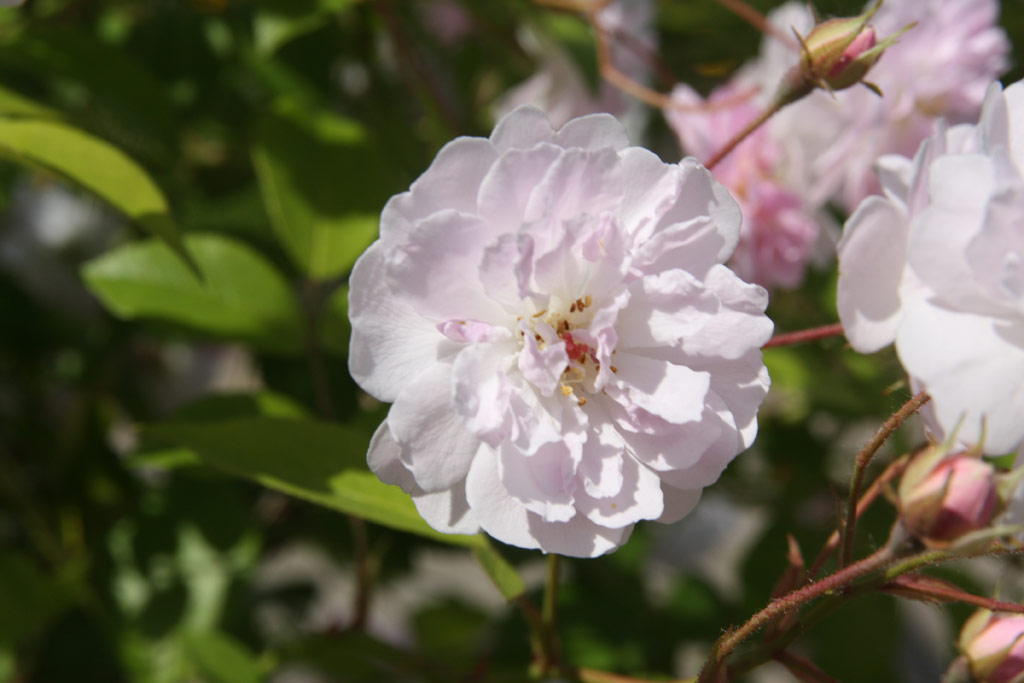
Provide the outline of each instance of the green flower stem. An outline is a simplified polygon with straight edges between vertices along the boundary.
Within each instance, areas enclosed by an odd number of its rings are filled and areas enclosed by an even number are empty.
[[[853,544],[857,515],[857,503],[867,467],[873,457],[890,436],[912,415],[931,399],[926,392],[920,391],[910,399],[879,428],[874,436],[857,455],[847,501],[846,514],[840,521],[840,541],[839,568],[845,567],[851,562],[853,551]]]
[[[540,618],[541,631],[540,636],[540,642],[541,648],[539,666],[541,675],[546,675],[557,670],[560,665],[560,659],[557,629],[557,610],[558,588],[560,569],[560,556],[552,553],[547,555],[547,571]]]

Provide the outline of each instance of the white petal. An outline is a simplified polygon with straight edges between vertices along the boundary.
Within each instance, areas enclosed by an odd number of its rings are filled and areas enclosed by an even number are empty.
[[[531,194],[524,216],[526,221],[535,221],[543,218],[553,224],[582,215],[596,216],[605,211],[614,212],[621,201],[623,177],[617,154],[610,148],[591,150],[573,148],[563,152]]]
[[[616,386],[627,401],[624,406],[628,412],[637,408],[675,424],[681,424],[699,420],[704,408],[704,402],[710,383],[710,377],[707,373],[694,371],[687,367],[630,353],[620,353],[615,356],[618,372]]]
[[[479,192],[479,215],[491,224],[495,232],[502,233],[515,230],[524,222],[527,204],[531,194],[564,150],[553,144],[541,144],[527,149],[512,149],[502,154],[490,169],[481,184]]]
[[[357,261],[350,278],[349,313],[353,330],[348,360],[349,372],[362,388],[376,398],[383,401],[393,401],[412,378],[435,362],[437,358],[454,352],[457,347],[443,336],[430,321],[423,318],[401,298],[397,297],[388,289],[385,274],[382,243],[378,240]]]
[[[439,322],[455,318],[474,319],[486,322],[493,322],[508,319],[505,311],[487,296],[477,277],[453,277],[453,273],[477,273],[485,247],[491,240],[487,224],[477,217],[452,211],[441,211],[420,222],[404,244],[386,253],[386,270],[388,284],[392,292],[400,292],[420,315],[433,317]]]
[[[704,236],[703,244],[716,244],[713,257],[701,250],[699,260],[694,257],[688,270],[699,277],[714,263],[724,263],[732,254],[739,239],[742,216],[738,205],[728,192],[695,158],[685,158],[678,164],[682,170],[682,185],[677,202],[662,218],[659,224],[659,231],[676,223],[683,223],[701,217],[709,217],[714,233]]]
[[[575,485],[574,476],[575,462],[567,447],[563,443],[549,442],[530,455],[526,455],[507,442],[498,449],[498,468],[499,476],[508,493],[523,503],[526,509],[541,516],[546,521],[566,522],[577,513],[573,504]]]
[[[955,312],[925,303],[909,310],[896,342],[900,358],[908,372],[920,381],[933,399],[937,420],[948,435],[964,420],[956,435],[965,442],[976,443],[980,438],[984,421],[985,451],[990,454],[1002,454],[1015,450],[1024,439],[1024,322],[1017,321],[1012,326],[1003,326],[986,316]]]
[[[633,147],[620,152],[620,156],[625,180],[623,188],[624,196],[618,215],[627,233],[642,241],[648,239],[658,221],[676,202],[682,186],[683,173],[678,165],[665,163],[653,153],[643,148]]]
[[[907,266],[907,242],[909,230],[909,219],[902,207],[892,201],[873,195],[863,202],[845,224],[842,238],[838,245],[839,271],[837,304],[845,335],[855,349],[863,353],[875,352],[893,342],[903,309],[900,293],[900,284]]]
[[[576,505],[579,511],[596,524],[611,528],[616,528],[631,525],[642,519],[657,519],[662,516],[664,509],[661,481],[656,474],[627,455],[623,460],[623,484],[620,491],[613,496],[598,498],[592,497],[584,491],[578,491],[576,498]]]
[[[498,475],[497,454],[491,449],[484,446],[473,461],[466,483],[466,496],[474,516],[483,530],[495,538],[505,543],[523,548],[534,549],[540,547],[539,542],[532,533],[528,520],[528,513],[524,505],[509,494]]]
[[[597,113],[574,118],[561,127],[556,136],[557,144],[565,148],[576,148],[593,149],[608,147],[619,150],[629,147],[630,142],[625,129],[622,125],[614,116],[604,113]]]
[[[496,125],[490,137],[490,141],[494,147],[503,152],[513,149],[529,148],[543,142],[553,142],[555,135],[546,115],[540,110],[531,106],[520,106],[502,118]]]
[[[467,347],[459,353],[455,360],[452,371],[454,391],[452,397],[455,412],[462,417],[467,428],[479,438],[495,447],[511,434],[511,426],[509,412],[509,399],[512,390],[505,373],[504,362],[509,355],[502,343],[494,344],[477,344]]]
[[[367,456],[368,466],[384,483],[401,487],[405,492],[419,491],[411,472],[402,462],[400,458],[400,448],[391,435],[387,422],[383,421],[377,428],[371,440]]]
[[[418,495],[413,494],[413,501],[419,513],[431,527],[443,533],[460,534],[474,534],[479,532],[480,528],[473,515],[466,498],[465,485],[465,480],[461,480],[448,489],[434,493]]]
[[[426,492],[437,492],[451,487],[466,476],[472,459],[479,447],[479,440],[468,430],[459,416],[454,413],[451,400],[453,388],[451,363],[435,363],[413,380],[399,396],[389,411],[387,421],[393,436],[402,449],[402,459],[412,471],[418,485]]]
[[[615,550],[627,541],[633,529],[633,525],[628,525],[618,528],[609,528],[595,524],[582,514],[577,515],[567,522],[545,522],[537,515],[529,513],[527,519],[531,536],[537,539],[539,546],[544,552],[573,557],[593,558]]]
[[[498,156],[495,146],[487,139],[471,137],[460,137],[448,143],[441,149],[429,168],[412,185],[409,191],[392,197],[382,212],[380,229],[381,239],[390,246],[403,243],[408,236],[413,224],[439,211],[452,210],[472,214],[477,211],[477,194],[480,183]]]

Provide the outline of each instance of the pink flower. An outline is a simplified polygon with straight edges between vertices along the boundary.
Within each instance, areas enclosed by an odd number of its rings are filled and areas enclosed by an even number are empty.
[[[987,610],[980,610],[965,623],[960,640],[960,646],[968,662],[972,679],[989,683],[1011,683],[1019,679],[1024,672],[1024,615],[1014,614],[993,613]]]
[[[796,287],[801,283],[819,235],[818,224],[802,197],[784,185],[781,164],[785,156],[782,146],[772,138],[767,128],[762,126],[720,162],[713,172],[714,176],[728,188],[739,204],[744,217],[739,243],[729,265],[742,277],[767,287]],[[726,86],[715,91],[707,101],[709,108],[703,112],[669,109],[664,113],[685,152],[705,161],[759,114],[759,108],[736,87]],[[672,93],[673,101],[688,105],[699,105],[705,102],[688,86],[678,85]]]
[[[852,347],[863,352],[874,351],[895,340],[898,354],[909,375],[932,396],[935,420],[943,431],[971,444],[982,441],[986,453],[999,454],[1016,450],[1024,440],[1024,251],[1024,83],[1017,83],[1002,92],[997,83],[990,89],[978,127],[964,125],[939,131],[923,144],[913,161],[895,156],[880,161],[880,176],[885,196],[868,198],[847,221],[839,248],[840,272],[838,295],[839,312]]]
[[[762,314],[768,298],[762,288],[744,283],[722,264],[738,240],[739,213],[725,190],[694,160],[668,165],[646,150],[629,145],[622,126],[607,114],[577,118],[555,132],[540,111],[522,107],[500,121],[489,139],[460,138],[448,144],[408,192],[392,197],[381,216],[381,236],[357,262],[350,281],[351,374],[370,395],[393,404],[368,453],[369,466],[385,481],[409,491],[426,522],[446,533],[471,533],[481,529],[507,544],[576,556],[596,556],[622,545],[639,519],[673,521],[686,514],[737,453],[749,446],[756,433],[756,412],[770,382],[758,349],[770,336],[773,324]]]
[[[911,156],[922,140],[930,135],[939,117],[953,123],[976,120],[987,86],[1006,69],[1010,43],[1002,29],[997,26],[998,6],[997,0],[887,0],[871,21],[880,37],[896,33],[911,22],[918,24],[900,36],[868,74],[867,80],[878,85],[883,94],[881,98],[864,87],[855,87],[833,94],[818,91],[783,111],[772,124],[777,136],[802,141],[811,202],[834,198],[851,211],[863,198],[879,190],[873,171],[875,160],[886,153]],[[776,67],[749,70],[761,80],[755,82],[771,94],[781,74],[777,73],[779,59],[777,55],[772,59]],[[786,32],[800,10],[787,6],[786,11],[769,16]]]
[[[546,113],[554,126],[559,127],[572,118],[592,113],[604,112],[613,114],[623,120],[628,130],[636,134],[646,122],[646,110],[638,101],[626,95],[619,89],[602,80],[594,91],[566,48],[549,37],[534,30],[522,30],[519,37],[524,50],[537,60],[538,70],[529,78],[510,89],[500,97],[495,106],[496,116],[503,116],[523,105],[535,106]],[[611,63],[620,71],[638,82],[646,82],[650,77],[649,56],[656,51],[656,35],[651,27],[654,13],[653,0],[613,0],[596,15],[596,22],[609,38]]]

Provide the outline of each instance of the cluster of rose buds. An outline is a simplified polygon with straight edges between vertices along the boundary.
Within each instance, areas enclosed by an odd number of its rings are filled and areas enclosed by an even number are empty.
[[[994,524],[1005,509],[1024,476],[1024,468],[1001,473],[990,463],[983,459],[981,447],[974,447],[950,453],[949,443],[929,447],[914,458],[901,479],[898,492],[898,503],[903,524],[908,531],[928,546],[936,548],[959,547],[985,542],[1007,534],[1009,528]]]

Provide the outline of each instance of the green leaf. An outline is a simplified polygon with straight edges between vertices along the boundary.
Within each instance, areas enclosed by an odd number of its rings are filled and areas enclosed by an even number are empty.
[[[20,116],[36,118],[60,118],[60,114],[54,110],[40,104],[0,85],[0,115],[16,117]]]
[[[147,173],[135,162],[116,148],[102,140],[58,120],[39,118],[5,118],[0,118],[0,156],[20,164],[49,171],[79,185],[103,199],[145,229],[163,240],[187,263],[194,265],[182,243],[178,228],[171,216],[164,195]]]
[[[298,111],[294,105],[281,104],[276,113],[267,117],[260,128],[252,157],[269,216],[275,232],[296,266],[315,279],[324,280],[343,275],[376,236],[379,213],[389,193],[379,152],[369,139],[363,127],[356,122],[323,112],[311,114]]]
[[[303,348],[303,329],[294,294],[282,277],[260,254],[243,244],[221,235],[190,235],[185,242],[205,276],[201,283],[165,245],[153,240],[125,245],[86,264],[82,274],[90,289],[117,316],[129,319],[140,317],[168,320],[215,336],[248,341],[263,349],[292,354]]]
[[[208,683],[257,683],[264,680],[259,664],[254,656],[240,643],[228,635],[218,631],[203,631],[183,634],[184,649],[193,665]]]
[[[206,423],[164,423],[148,426],[143,431],[144,435],[194,450],[205,463],[302,499],[396,529],[413,533],[447,543],[472,547],[485,547],[486,539],[479,535],[449,535],[435,531],[422,520],[408,495],[396,487],[384,484],[366,466],[365,461],[368,439],[363,433],[334,424],[264,417],[256,417]]]
[[[525,593],[525,584],[517,571],[490,543],[473,549],[474,555],[488,576],[509,603]]]

